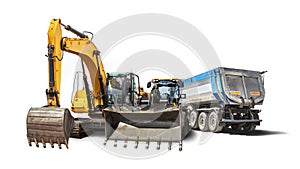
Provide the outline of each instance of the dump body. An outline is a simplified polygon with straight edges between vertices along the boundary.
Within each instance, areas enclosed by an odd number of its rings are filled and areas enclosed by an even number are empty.
[[[183,93],[187,94],[185,102],[193,103],[210,104],[219,104],[220,106],[233,105],[249,106],[262,104],[264,99],[265,94],[262,77],[260,72],[254,71],[245,70],[228,68],[221,67],[206,72],[183,81],[184,83]]]
[[[253,109],[255,105],[262,105],[264,99],[265,93],[262,75],[262,72],[248,70],[219,67],[187,79],[183,80],[184,86],[182,93],[186,94],[186,99],[182,100],[184,105],[188,105],[197,112],[197,117],[201,112],[205,113],[202,123],[205,123],[206,118],[209,118],[209,114],[213,111],[217,114],[220,125],[228,126],[234,123],[239,123],[241,127],[244,123],[255,123],[257,126],[261,120],[258,119],[258,110]]]

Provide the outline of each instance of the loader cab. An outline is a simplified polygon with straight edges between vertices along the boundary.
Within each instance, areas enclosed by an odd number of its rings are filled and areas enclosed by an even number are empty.
[[[151,94],[150,92],[149,104],[155,104],[160,103],[165,104],[171,106],[178,105],[180,100],[181,94],[181,87],[183,87],[183,84],[181,80],[179,79],[152,79],[151,81],[147,83],[147,88],[148,88],[152,87]]]
[[[107,88],[108,102],[111,106],[113,104],[120,105],[125,104],[134,106],[138,104],[140,93],[140,87],[139,78],[136,74],[126,72],[128,73],[111,73],[107,75]]]

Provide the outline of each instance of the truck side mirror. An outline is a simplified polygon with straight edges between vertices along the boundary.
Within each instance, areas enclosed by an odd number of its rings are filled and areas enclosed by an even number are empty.
[[[150,80],[147,84],[147,88],[150,88],[151,87],[151,83]]]

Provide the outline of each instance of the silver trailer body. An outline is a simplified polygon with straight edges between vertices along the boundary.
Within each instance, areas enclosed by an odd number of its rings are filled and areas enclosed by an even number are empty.
[[[254,105],[262,105],[264,99],[265,93],[263,81],[262,72],[238,69],[220,67],[206,72],[187,79],[183,80],[184,86],[181,93],[186,94],[186,99],[182,99],[182,105],[186,107],[188,111],[192,111],[190,121],[195,123],[194,128],[200,127],[200,129],[209,131],[220,131],[224,127],[230,126],[234,129],[241,129],[250,131],[254,130],[256,125],[259,125],[261,121],[258,116],[259,110],[254,109]],[[211,123],[214,126],[209,127]]]

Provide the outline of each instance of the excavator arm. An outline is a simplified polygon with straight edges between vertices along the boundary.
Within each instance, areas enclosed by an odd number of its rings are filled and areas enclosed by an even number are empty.
[[[60,108],[60,95],[61,75],[63,56],[63,51],[69,52],[79,56],[86,65],[90,74],[93,89],[92,94],[94,95],[93,104],[88,105],[95,105],[95,107],[89,107],[89,111],[95,111],[100,110],[107,106],[106,87],[106,76],[99,52],[94,44],[88,37],[88,36],[72,28],[71,26],[62,24],[60,19],[53,19],[50,24],[48,31],[48,60],[49,82],[49,86],[46,91],[47,99],[47,105],[43,107],[31,108],[27,115],[27,137],[29,145],[34,142],[38,148],[40,142],[46,148],[46,143],[50,143],[52,148],[56,142],[61,149],[61,144],[65,144],[68,149],[68,141],[74,122],[73,118],[67,108]],[[62,27],[78,36],[75,38],[62,37]]]
[[[64,51],[75,54],[81,58],[86,65],[90,74],[93,90],[93,94],[96,98],[94,104],[102,108],[106,107],[107,103],[106,92],[106,75],[100,56],[100,52],[94,44],[87,36],[79,32],[68,25],[67,26],[61,23],[59,19],[53,19],[50,24],[48,32],[48,52],[49,74],[49,88],[46,92],[47,96],[48,106],[60,106],[59,102],[60,94],[61,72],[62,52]],[[63,26],[66,30],[69,30],[81,38],[70,38],[66,37],[62,38],[62,33],[61,27]]]

